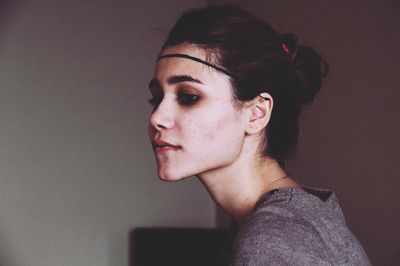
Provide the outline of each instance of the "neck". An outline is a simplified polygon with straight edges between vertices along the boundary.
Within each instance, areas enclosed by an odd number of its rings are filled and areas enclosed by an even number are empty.
[[[222,208],[241,226],[252,211],[259,200],[264,194],[271,190],[284,187],[299,186],[290,178],[281,178],[287,176],[286,172],[280,167],[276,160],[267,157],[256,160],[250,160],[243,156],[230,165],[198,176],[207,189],[214,201]]]

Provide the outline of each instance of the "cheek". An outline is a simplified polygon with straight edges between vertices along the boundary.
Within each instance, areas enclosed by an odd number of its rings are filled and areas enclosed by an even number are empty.
[[[186,124],[190,123],[190,127],[186,127],[185,134],[185,139],[188,144],[192,145],[201,150],[218,149],[219,147],[224,148],[229,145],[234,145],[234,142],[238,140],[240,136],[241,128],[240,120],[234,116],[230,113],[220,113],[219,115],[215,114],[211,116],[207,116],[207,119],[198,119],[194,121],[190,119],[187,120]]]

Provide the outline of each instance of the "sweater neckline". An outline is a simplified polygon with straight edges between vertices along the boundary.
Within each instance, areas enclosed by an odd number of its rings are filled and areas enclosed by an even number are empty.
[[[261,205],[262,203],[267,202],[273,199],[274,198],[281,196],[285,196],[290,197],[294,195],[303,195],[311,197],[315,197],[322,201],[323,202],[327,202],[334,198],[335,198],[334,192],[328,189],[311,187],[302,185],[304,186],[298,187],[290,187],[274,189],[266,193],[262,196],[260,198],[257,202],[254,209],[255,209]]]

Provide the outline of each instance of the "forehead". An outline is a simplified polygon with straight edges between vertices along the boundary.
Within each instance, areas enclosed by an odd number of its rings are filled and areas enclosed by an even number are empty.
[[[159,57],[172,54],[179,54],[188,55],[199,59],[210,63],[214,63],[215,59],[214,53],[209,50],[207,50],[195,44],[184,43],[174,46],[165,48],[160,52]]]
[[[212,55],[205,50],[195,45],[189,44],[182,44],[176,46],[165,48],[160,54],[161,57],[166,55],[179,54],[194,58],[171,57],[161,58],[157,63],[155,71],[155,78],[158,82],[162,83],[174,76],[189,76],[202,82],[200,83],[207,84],[217,83],[221,86],[221,82],[230,87],[229,77],[225,74],[201,62],[192,59],[199,59],[206,62],[212,63]]]

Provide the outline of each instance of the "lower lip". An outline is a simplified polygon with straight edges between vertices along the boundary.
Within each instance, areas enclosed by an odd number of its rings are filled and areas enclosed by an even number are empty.
[[[163,147],[159,147],[155,148],[155,152],[159,152],[174,151],[180,149],[180,147],[178,146],[161,146]]]

